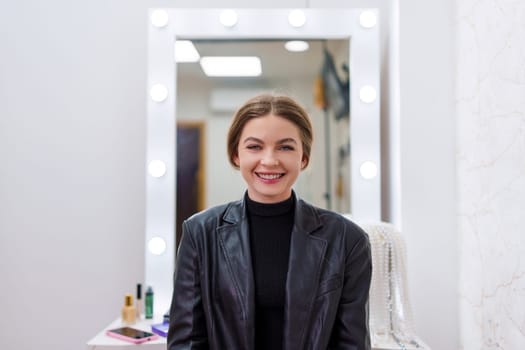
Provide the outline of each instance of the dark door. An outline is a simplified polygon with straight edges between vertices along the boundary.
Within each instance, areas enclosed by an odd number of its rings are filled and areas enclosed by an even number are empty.
[[[176,207],[176,248],[178,248],[182,233],[182,222],[193,214],[203,209],[204,188],[203,175],[203,123],[187,123],[181,122],[177,124],[177,184]]]

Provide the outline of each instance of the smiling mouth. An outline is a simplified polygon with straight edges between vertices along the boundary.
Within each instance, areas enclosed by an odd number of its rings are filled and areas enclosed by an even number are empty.
[[[284,173],[274,173],[270,174],[264,173],[256,173],[257,176],[262,179],[267,180],[273,180],[278,179],[284,176]]]

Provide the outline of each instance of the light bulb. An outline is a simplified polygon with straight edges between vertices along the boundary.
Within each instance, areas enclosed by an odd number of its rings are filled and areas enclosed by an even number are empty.
[[[370,161],[365,161],[360,167],[360,172],[361,176],[365,179],[372,179],[376,177],[377,175],[377,167],[375,163]]]
[[[366,103],[371,103],[375,101],[377,96],[376,89],[371,86],[363,86],[360,90],[359,95],[361,100]]]
[[[360,14],[359,21],[361,26],[365,28],[373,28],[377,23],[377,17],[375,13],[371,11],[364,11]]]
[[[168,95],[168,91],[166,87],[165,86],[160,84],[155,84],[157,85],[153,85],[150,91],[150,95],[153,101],[157,102],[161,102],[165,100],[166,99]]]
[[[234,27],[238,20],[238,16],[236,12],[232,10],[225,10],[221,12],[220,17],[220,21],[223,26],[228,27]]]
[[[306,21],[306,17],[305,13],[301,10],[293,10],[289,13],[288,20],[291,26],[298,28],[303,26],[304,25]]]
[[[148,167],[148,171],[150,175],[156,178],[162,177],[166,172],[167,168],[166,169],[166,165],[163,161],[159,160],[153,160],[149,163]]]
[[[159,9],[154,11],[153,10],[151,17],[151,21],[154,26],[160,28],[165,26],[168,24],[169,18],[168,13],[164,10]]]
[[[149,240],[148,244],[148,248],[151,253],[155,255],[159,255],[163,254],[166,250],[166,243],[164,239],[160,237],[154,237]]]

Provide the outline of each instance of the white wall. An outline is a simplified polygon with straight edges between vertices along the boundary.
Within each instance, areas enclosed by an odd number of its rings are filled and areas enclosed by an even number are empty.
[[[399,0],[399,55],[400,111],[401,205],[402,231],[406,238],[408,259],[409,283],[418,333],[435,350],[458,348],[458,297],[457,284],[458,239],[456,231],[455,157],[454,62],[454,9],[452,0],[433,1]]]
[[[87,340],[117,315],[125,292],[132,291],[136,282],[143,280],[145,109],[144,98],[146,41],[144,7],[131,4],[127,1],[98,2],[83,6],[67,1],[19,1],[2,3],[0,15],[0,269],[2,296],[0,303],[0,349],[81,349]]]
[[[78,349],[119,313],[124,293],[133,291],[134,284],[143,279],[144,192],[146,51],[147,7],[188,7],[186,1],[92,1],[84,6],[64,0],[46,2],[23,0],[3,3],[0,14],[0,269],[4,291],[0,304],[0,349],[30,349],[39,348]],[[418,334],[435,349],[456,349],[457,345],[456,247],[454,181],[454,136],[452,83],[453,13],[450,0],[425,4],[412,0],[400,0],[400,111],[402,200],[394,198],[391,203],[401,202],[403,231],[407,239],[410,285]],[[277,1],[238,1],[222,1],[220,7],[303,7],[307,3],[313,7],[345,7],[345,0]],[[351,2],[364,7],[379,6],[386,15],[392,5],[385,0]],[[209,0],[193,0],[191,7],[220,6]],[[39,325],[28,334],[28,320]],[[388,116],[389,109],[387,104],[382,111]],[[383,99],[388,102],[389,89]]]
[[[479,1],[461,0],[456,7],[456,24],[458,29],[457,52],[457,129],[458,150],[457,159],[459,228],[461,253],[460,264],[460,283],[461,349],[525,349],[525,263],[524,213],[525,203],[525,29],[525,3],[521,1]]]

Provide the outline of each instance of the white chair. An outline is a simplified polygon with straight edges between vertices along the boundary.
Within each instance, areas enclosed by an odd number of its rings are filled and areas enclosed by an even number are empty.
[[[370,314],[369,320],[372,348],[376,350],[384,349],[393,350],[410,350],[414,349],[425,350],[431,349],[415,334],[413,316],[410,304],[407,285],[406,253],[404,240],[400,232],[391,224],[383,222],[374,223],[360,224],[363,229],[368,233],[371,245],[373,270],[370,292]]]

